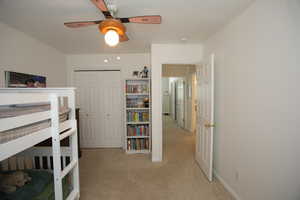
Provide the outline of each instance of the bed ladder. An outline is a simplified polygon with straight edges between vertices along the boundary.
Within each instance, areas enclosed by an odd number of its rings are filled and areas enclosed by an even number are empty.
[[[71,109],[69,116],[69,130],[60,135],[61,130],[59,124],[59,104],[58,97],[55,93],[51,97],[51,118],[52,140],[53,164],[54,185],[55,195],[55,200],[63,200],[63,188],[62,181],[65,176],[73,169],[72,178],[73,188],[66,199],[69,200],[79,199],[79,178],[78,155],[77,130],[77,125],[75,117],[75,107],[74,90],[68,96],[68,104]],[[69,138],[72,154],[70,163],[62,170],[61,163],[61,150],[60,141],[69,136]]]

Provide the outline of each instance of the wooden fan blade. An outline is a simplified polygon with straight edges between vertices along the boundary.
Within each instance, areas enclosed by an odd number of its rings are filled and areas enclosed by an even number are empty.
[[[120,37],[120,42],[124,42],[129,40],[128,36],[125,34],[123,35],[118,36]]]
[[[106,19],[107,18],[113,18],[107,7],[107,6],[104,0],[91,0],[92,3],[102,12]]]
[[[74,22],[70,22],[64,23],[64,25],[70,28],[77,28],[89,26],[94,25],[95,25],[99,24],[103,21],[101,20],[97,21],[90,21]]]
[[[159,15],[154,15],[150,16],[141,16],[125,18],[120,18],[119,20],[123,23],[130,23],[128,22],[134,23],[151,24],[160,24],[161,22],[161,16]]]

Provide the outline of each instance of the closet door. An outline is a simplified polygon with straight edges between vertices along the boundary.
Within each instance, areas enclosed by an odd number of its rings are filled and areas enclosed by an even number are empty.
[[[91,72],[82,71],[74,73],[74,84],[77,89],[77,104],[80,109],[80,114],[81,124],[80,126],[82,147],[85,148],[114,147],[122,147],[122,133],[121,129],[122,123],[122,111],[121,107],[122,103],[121,92],[121,82],[120,71],[95,71]]]
[[[120,72],[111,71],[107,72],[101,73],[102,79],[103,96],[99,97],[103,100],[103,113],[99,113],[104,119],[104,125],[105,129],[101,135],[100,141],[101,147],[121,147],[123,143],[122,142],[122,114],[122,98],[121,79]]]

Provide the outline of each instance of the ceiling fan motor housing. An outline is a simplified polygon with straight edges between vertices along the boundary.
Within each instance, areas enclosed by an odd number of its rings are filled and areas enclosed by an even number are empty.
[[[101,33],[106,34],[107,31],[112,30],[116,31],[118,34],[122,36],[125,35],[126,29],[126,28],[119,20],[113,19],[109,19],[105,20],[99,24],[99,29]]]

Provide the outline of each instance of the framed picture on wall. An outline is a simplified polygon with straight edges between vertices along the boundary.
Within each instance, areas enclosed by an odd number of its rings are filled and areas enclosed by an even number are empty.
[[[38,75],[27,74],[23,73],[9,71],[5,71],[5,87],[14,88],[45,88],[46,86],[46,77]]]

